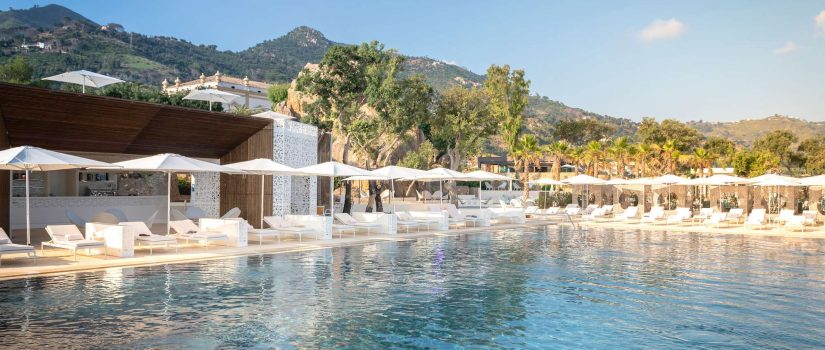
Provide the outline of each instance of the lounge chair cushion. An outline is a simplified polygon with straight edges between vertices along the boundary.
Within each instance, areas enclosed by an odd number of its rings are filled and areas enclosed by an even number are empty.
[[[148,242],[176,242],[176,238],[175,237],[159,235],[140,236],[140,235],[136,237],[136,239],[137,240]]]
[[[11,243],[12,242],[8,239],[4,238],[0,238],[0,245],[7,244]]]
[[[0,244],[0,253],[5,252],[26,251],[34,251],[34,247],[26,245],[14,244],[8,243],[6,244]]]

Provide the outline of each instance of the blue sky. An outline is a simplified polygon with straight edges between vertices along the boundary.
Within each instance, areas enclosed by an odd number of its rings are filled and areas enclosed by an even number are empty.
[[[177,0],[107,1],[89,0],[85,1],[55,1],[101,23],[112,22],[123,24],[128,31],[177,37],[197,43],[216,44],[220,49],[241,50],[266,39],[277,38],[300,24],[314,27],[336,42],[357,43],[375,39],[408,55],[423,55],[459,64],[481,74],[492,63],[526,69],[534,92],[594,112],[639,120],[643,117],[725,121],[781,114],[825,122],[825,0],[815,1],[411,1],[189,1]],[[9,6],[23,8],[52,2],[11,0]]]

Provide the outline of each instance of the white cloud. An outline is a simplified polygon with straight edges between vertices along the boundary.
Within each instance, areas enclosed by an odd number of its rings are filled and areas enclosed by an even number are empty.
[[[821,30],[825,32],[825,10],[823,10],[814,18],[816,27]]]
[[[681,36],[685,30],[684,24],[675,18],[672,18],[668,20],[656,20],[639,32],[639,38],[648,42],[652,41],[675,38]]]
[[[775,49],[772,51],[776,54],[787,54],[797,50],[797,46],[794,42],[790,41],[789,41],[783,46]]]

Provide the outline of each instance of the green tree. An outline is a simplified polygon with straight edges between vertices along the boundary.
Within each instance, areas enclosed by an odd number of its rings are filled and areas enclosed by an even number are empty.
[[[530,81],[525,79],[525,74],[523,70],[516,70],[510,71],[509,65],[499,66],[493,65],[488,68],[483,87],[489,98],[489,107],[492,118],[499,121],[501,125],[500,133],[510,156],[512,156],[518,145],[524,122],[524,111],[528,103]]]
[[[571,147],[566,141],[560,140],[550,144],[546,146],[546,153],[551,155],[553,158],[553,162],[551,172],[553,180],[560,180],[560,173],[561,163],[565,161],[570,151]]]
[[[277,104],[286,100],[288,96],[289,84],[274,84],[267,89],[267,96],[273,106]]]
[[[429,140],[425,140],[418,148],[408,151],[398,163],[397,165],[410,168],[426,170],[431,169],[435,161],[438,151]]]
[[[617,138],[613,140],[612,144],[607,149],[609,155],[616,161],[617,165],[617,173],[620,178],[625,178],[625,166],[629,159],[631,147],[627,137],[623,136]]]
[[[484,139],[498,131],[499,117],[491,116],[488,106],[488,97],[482,90],[475,88],[466,88],[459,86],[454,86],[445,91],[437,103],[435,117],[430,126],[431,135],[437,145],[443,145],[443,150],[449,159],[451,169],[458,170],[465,158],[476,154],[481,150]]]
[[[19,84],[25,84],[31,82],[33,72],[33,68],[26,62],[23,56],[16,56],[0,66],[0,81]]]
[[[556,123],[553,135],[556,139],[563,140],[573,145],[580,146],[584,145],[592,141],[600,141],[612,135],[615,131],[615,127],[606,123],[597,120],[592,118],[584,119],[567,119],[561,120]]]
[[[713,152],[705,148],[697,148],[692,155],[698,170],[697,176],[704,177],[705,171],[703,170],[708,169],[708,177],[713,175],[712,165],[717,156]]]
[[[716,156],[711,163],[721,167],[728,167],[736,150],[734,142],[728,139],[716,136],[709,136],[706,140],[702,148]]]
[[[537,137],[532,134],[529,134],[520,136],[514,156],[515,164],[517,168],[523,168],[522,179],[524,192],[522,197],[526,200],[529,194],[529,188],[528,184],[530,180],[530,175],[532,167],[539,167],[542,157],[542,149],[539,145]]]
[[[584,147],[584,159],[588,164],[588,168],[591,176],[597,176],[600,169],[601,163],[603,159],[605,154],[603,144],[598,141],[592,141],[587,143]]]
[[[735,174],[739,176],[749,177],[753,177],[765,174],[769,171],[774,170],[779,166],[780,158],[778,155],[764,150],[750,150],[744,149],[737,152],[734,156],[732,161]]]
[[[402,66],[403,58],[393,50],[385,50],[382,44],[375,41],[355,46],[338,45],[329,48],[315,71],[304,70],[297,80],[296,87],[298,91],[307,93],[316,99],[306,107],[307,116],[304,120],[330,131],[342,140],[341,162],[348,163],[353,141],[357,142],[358,152],[368,156],[373,154],[372,145],[376,137],[376,129],[381,125],[392,124],[380,119],[392,114],[387,112],[391,104],[385,99],[397,97],[397,83],[396,78]],[[376,210],[381,210],[380,196],[374,182],[370,182],[371,204],[374,199]],[[349,213],[351,206],[351,187],[348,182],[345,188],[345,200],[344,211]]]
[[[582,162],[585,160],[585,151],[584,147],[574,147],[570,149],[568,155],[569,159],[575,167],[574,171],[575,171],[574,175],[579,175]]]
[[[766,151],[779,157],[779,165],[780,165],[789,171],[793,170],[794,165],[799,165],[798,156],[791,146],[795,143],[799,141],[798,137],[792,132],[784,130],[776,130],[770,132],[759,138],[754,142],[753,149],[755,151]]]
[[[637,140],[647,143],[662,145],[671,139],[676,149],[683,153],[693,151],[691,150],[702,141],[703,137],[696,129],[676,120],[670,119],[666,119],[659,123],[653,118],[645,117],[640,124],[636,133]]]
[[[808,139],[801,142],[797,149],[802,161],[802,163],[807,174],[812,175],[821,174],[825,173],[825,137],[819,136],[821,137]]]

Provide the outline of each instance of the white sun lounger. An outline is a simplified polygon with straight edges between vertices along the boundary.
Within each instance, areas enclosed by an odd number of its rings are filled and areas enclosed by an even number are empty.
[[[805,217],[801,215],[796,216],[792,216],[786,221],[783,228],[787,231],[799,230],[804,233],[805,229]]]
[[[715,211],[714,208],[701,208],[700,207],[699,214],[693,216],[692,221],[695,223],[703,223],[707,220],[711,218]]]
[[[288,222],[281,217],[275,216],[267,216],[263,219],[271,228],[280,232],[285,233],[296,235],[299,237],[299,242],[301,242],[303,234],[309,234],[315,232],[312,228],[294,225]]]
[[[170,226],[176,233],[176,238],[184,240],[189,244],[190,240],[203,241],[208,249],[209,241],[224,241],[228,240],[228,236],[224,233],[207,231],[200,231],[197,225],[191,220],[184,220],[170,221]]]
[[[357,228],[366,229],[367,231],[367,235],[370,235],[372,229],[381,227],[381,224],[377,223],[369,222],[362,222],[357,220],[350,215],[346,213],[336,213],[334,218],[338,220],[343,224]]]
[[[744,223],[744,227],[755,226],[759,226],[759,229],[761,229],[765,226],[766,220],[766,210],[762,208],[753,209],[746,219]]]
[[[675,214],[668,216],[666,222],[668,225],[675,224],[681,224],[685,222],[690,221],[692,217],[692,212],[690,208],[684,207],[677,207]]]
[[[150,250],[150,255],[153,255],[153,250],[154,246],[161,246],[168,248],[173,245],[177,253],[178,247],[177,242],[177,238],[173,236],[159,235],[152,233],[144,221],[136,221],[134,222],[120,222],[118,225],[130,228],[131,229],[135,239],[139,246],[148,246]]]
[[[664,217],[664,207],[659,206],[651,208],[648,213],[644,214],[640,220],[640,223],[646,223],[655,224],[656,222]]]
[[[719,212],[715,213],[713,213],[709,219],[707,219],[703,222],[705,225],[709,225],[714,226],[717,228],[721,228],[721,224],[726,221],[726,219],[727,213]]]
[[[462,222],[466,226],[467,223],[473,223],[473,226],[478,226],[479,223],[482,222],[482,219],[475,216],[470,215],[466,215],[461,212],[452,204],[445,205],[445,207],[451,219],[455,219],[457,223],[458,222]]]
[[[29,245],[15,244],[13,243],[5,231],[0,227],[0,258],[2,255],[19,254],[26,254],[30,257],[35,259],[36,263],[36,252],[34,247]]]
[[[269,229],[263,228],[255,228],[245,220],[239,218],[233,220],[238,220],[244,222],[241,224],[245,224],[247,228],[248,238],[255,238],[258,242],[261,246],[263,241],[266,238],[277,237],[277,241],[280,242],[281,238],[281,234],[278,230],[270,228]]]
[[[614,216],[613,221],[626,221],[637,218],[638,212],[638,207],[634,206],[631,206],[627,208],[622,212]]]
[[[72,250],[74,255],[74,259],[76,262],[77,250],[80,249],[86,249],[88,254],[90,254],[92,248],[104,247],[104,255],[106,252],[105,242],[85,239],[83,235],[75,225],[48,225],[45,229],[51,239],[50,241],[41,243],[41,255],[45,246],[70,250]]]
[[[420,225],[423,225],[427,227],[427,230],[430,230],[430,225],[438,225],[440,221],[436,219],[418,218],[412,216],[409,212],[403,211],[401,212],[397,212],[396,214],[400,220],[407,222],[416,222]]]
[[[731,208],[728,213],[725,219],[725,220],[729,222],[733,222],[738,224],[740,220],[744,218],[744,209],[742,208]]]

